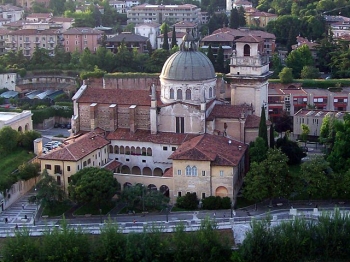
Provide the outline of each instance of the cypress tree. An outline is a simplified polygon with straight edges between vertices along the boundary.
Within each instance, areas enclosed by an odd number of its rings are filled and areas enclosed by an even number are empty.
[[[213,54],[211,44],[209,44],[207,55],[207,56],[212,63],[214,66],[215,64],[215,58]]]
[[[268,148],[268,141],[267,128],[266,121],[265,110],[264,106],[262,106],[261,111],[261,117],[259,125],[259,129],[258,136],[264,139],[266,145]]]
[[[224,51],[221,44],[220,44],[217,55],[216,64],[216,71],[221,73],[225,73],[224,70],[225,72],[224,57]]]
[[[171,47],[174,48],[172,47],[177,46],[176,36],[175,27],[174,25],[173,27],[172,36]]]
[[[230,13],[230,28],[237,29],[239,26],[239,14],[237,9],[236,8],[232,8],[231,12]]]
[[[166,25],[164,28],[164,34],[163,32],[164,39],[163,46],[162,44],[162,49],[167,50],[169,50],[168,34],[168,28]]]
[[[275,144],[274,135],[274,130],[275,132],[274,126],[275,125],[271,124],[270,129],[270,148],[274,148]]]

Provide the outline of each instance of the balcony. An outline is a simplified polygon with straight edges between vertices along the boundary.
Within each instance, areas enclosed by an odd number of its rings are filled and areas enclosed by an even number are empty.
[[[56,42],[54,40],[48,40],[48,42],[46,43],[53,44]]]
[[[37,40],[33,41],[33,43],[38,44],[40,44],[40,40],[39,39],[35,39]]]
[[[24,50],[30,50],[32,48],[30,46],[26,46],[25,45]]]
[[[28,44],[30,44],[32,42],[28,40],[24,40],[23,43]]]
[[[16,42],[17,41],[11,40],[6,39],[5,42],[7,44],[15,44]]]

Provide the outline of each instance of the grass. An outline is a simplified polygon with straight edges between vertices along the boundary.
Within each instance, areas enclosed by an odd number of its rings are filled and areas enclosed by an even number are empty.
[[[190,211],[195,211],[193,210],[189,210],[182,208],[180,208],[176,206],[174,206],[171,210],[171,212],[175,212]]]
[[[31,159],[35,156],[33,153],[28,153],[28,151],[26,150],[21,149],[17,149],[13,152],[8,154],[1,154],[0,169],[3,175],[4,174],[9,174],[16,170],[19,166],[25,162],[29,161]]]
[[[84,214],[98,215],[100,214],[99,210],[96,206],[91,203],[87,203],[78,209],[74,212],[74,215],[86,215]],[[101,210],[102,210],[101,214],[105,215],[115,207],[115,202],[114,202],[110,201],[112,202],[103,203],[101,206]]]
[[[61,202],[56,204],[54,207],[50,208],[46,207],[43,209],[42,216],[50,216],[48,217],[56,216],[60,216],[62,215],[72,207],[72,204],[66,201],[65,202]]]

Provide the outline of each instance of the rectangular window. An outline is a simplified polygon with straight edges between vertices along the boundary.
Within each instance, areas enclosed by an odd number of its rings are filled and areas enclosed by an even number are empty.
[[[78,170],[80,170],[80,166],[78,164],[77,169]]]
[[[205,197],[205,193],[202,193],[202,199],[206,198]]]
[[[67,177],[69,178],[67,179],[69,184],[71,181],[71,177]]]
[[[206,171],[202,171],[202,176],[205,176],[206,175]]]
[[[182,170],[177,170],[177,174],[180,175],[182,174]]]
[[[168,147],[167,146],[163,146],[163,151],[167,151],[168,149]]]
[[[54,168],[54,173],[57,174],[62,174],[61,167],[60,165],[55,165]]]
[[[220,177],[223,177],[224,175],[224,171],[222,170],[220,170]]]
[[[181,197],[181,192],[178,192],[178,197]]]
[[[84,167],[88,164],[87,163],[85,160],[83,163],[83,167]]]
[[[142,160],[142,163],[146,163],[146,160]]]
[[[61,177],[59,176],[57,176],[56,180],[57,178],[57,185],[61,185]]]
[[[176,117],[176,133],[184,133],[184,117]]]
[[[84,45],[87,45],[88,44],[86,40],[84,40]]]
[[[172,147],[172,151],[176,151],[176,147]]]
[[[51,165],[47,164],[45,165],[45,169],[50,170],[51,170]]]
[[[71,170],[70,166],[67,166],[67,171],[71,171]]]
[[[87,162],[89,164],[91,164],[91,159],[88,159]]]
[[[75,45],[78,45],[78,41],[75,41]]]
[[[334,102],[338,102],[338,99],[334,99]]]

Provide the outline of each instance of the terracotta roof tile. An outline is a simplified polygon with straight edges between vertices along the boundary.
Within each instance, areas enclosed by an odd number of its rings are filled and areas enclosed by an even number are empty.
[[[174,133],[161,132],[156,134],[151,134],[150,130],[138,130],[134,133],[130,133],[130,129],[118,128],[115,132],[111,132],[107,135],[107,139],[112,140],[121,140],[132,141],[149,142],[161,144],[166,144],[179,145],[188,140],[196,136],[196,135],[192,134]]]
[[[248,115],[246,119],[245,126],[247,128],[258,128],[259,126],[261,117],[254,115]]]
[[[173,177],[173,167],[171,167],[165,171],[162,177]]]
[[[247,149],[247,145],[236,141],[230,140],[228,137],[205,134],[196,137],[190,140],[183,143],[169,158],[174,160],[207,161],[211,161],[211,165],[216,166],[235,166],[237,165]]]
[[[108,170],[113,171],[118,167],[122,165],[123,164],[115,160],[112,160],[112,161],[106,164],[103,168],[107,169]]]
[[[255,36],[251,35],[247,35],[249,36],[245,36],[240,38],[235,41],[237,42],[241,42],[245,43],[243,42],[250,43],[257,43],[265,41],[260,37]]]
[[[75,141],[71,139],[65,147],[53,150],[49,153],[45,155],[40,156],[39,159],[52,160],[73,161],[77,161],[88,155],[92,152],[105,146],[111,143],[101,135],[93,131],[79,137],[75,139]]]
[[[240,118],[242,112],[244,113],[248,111],[248,110],[252,108],[248,105],[238,105],[220,104],[216,104],[207,119],[209,121],[215,120],[213,119],[218,118]]]
[[[85,27],[73,27],[75,28],[70,28],[63,32],[63,35],[85,35],[89,34],[90,35],[102,35],[103,33],[104,32],[93,28]]]
[[[107,39],[106,41],[109,42],[123,42],[121,41],[128,42],[147,42],[148,38],[143,36],[134,34],[129,32],[124,32],[120,34]]]

